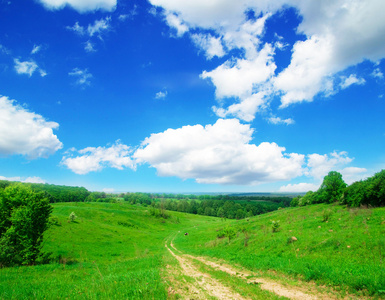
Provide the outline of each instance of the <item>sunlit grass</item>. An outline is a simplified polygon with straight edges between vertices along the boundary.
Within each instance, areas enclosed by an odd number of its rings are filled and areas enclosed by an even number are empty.
[[[350,209],[340,206],[326,205],[322,204],[299,208],[289,208],[241,221],[225,221],[214,226],[210,225],[203,225],[199,232],[190,234],[188,239],[182,236],[177,236],[174,243],[182,250],[189,253],[216,257],[239,264],[251,270],[266,272],[270,270],[281,272],[306,281],[314,281],[359,294],[385,295],[385,208],[369,209]],[[238,230],[237,236],[229,242],[227,238],[217,239],[218,231],[228,226],[236,227],[245,226],[248,232],[247,244],[245,234]],[[273,232],[273,221],[279,221],[280,226],[278,232]],[[332,211],[327,221],[323,220],[325,210]],[[293,242],[292,237],[298,239]]]
[[[53,216],[58,218],[59,226],[52,226],[45,235],[44,252],[51,252],[53,260],[50,264],[26,267],[0,269],[0,299],[113,299],[167,299],[167,287],[161,275],[161,271],[164,266],[163,257],[166,253],[164,245],[165,238],[179,229],[217,219],[177,213],[171,214],[179,216],[179,224],[175,216],[166,220],[155,218],[149,214],[146,208],[122,203],[115,204],[103,203],[59,203],[54,205]],[[77,217],[76,222],[69,222],[68,216],[74,211]]]

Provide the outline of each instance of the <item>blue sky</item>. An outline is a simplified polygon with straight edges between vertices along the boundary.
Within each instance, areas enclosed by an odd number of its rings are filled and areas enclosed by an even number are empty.
[[[26,1],[0,0],[0,179],[83,186],[91,190],[160,192],[301,192],[317,189],[327,173],[332,170],[341,172],[347,184],[368,177],[385,167],[385,89],[385,30],[384,7],[381,0],[338,0],[334,1],[302,0],[252,0],[184,1],[166,0],[130,1],[108,0],[44,0]]]

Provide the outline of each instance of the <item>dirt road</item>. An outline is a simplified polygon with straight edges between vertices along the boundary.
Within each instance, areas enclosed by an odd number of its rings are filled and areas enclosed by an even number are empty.
[[[255,284],[261,289],[271,292],[273,295],[285,297],[291,299],[305,300],[322,299],[335,299],[328,295],[310,294],[300,290],[300,288],[290,286],[286,286],[268,279],[256,277],[253,272],[238,269],[235,267],[212,261],[207,258],[193,256],[181,253],[171,242],[169,247],[166,242],[165,246],[171,255],[178,261],[181,269],[177,275],[178,270],[173,270],[171,266],[168,266],[169,279],[171,282],[169,290],[169,295],[177,294],[184,299],[258,299],[259,297],[253,294],[245,295],[241,295],[228,286],[230,284],[214,278],[209,274],[203,271],[198,265],[200,263],[214,271],[221,271],[235,277],[239,278],[249,284]]]

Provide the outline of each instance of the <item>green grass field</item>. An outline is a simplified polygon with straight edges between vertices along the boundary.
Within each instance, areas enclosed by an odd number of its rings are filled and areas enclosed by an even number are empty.
[[[278,277],[282,275],[301,280],[312,281],[339,289],[343,294],[347,292],[362,295],[374,295],[378,297],[385,296],[385,208],[367,209],[351,209],[341,206],[320,204],[305,207],[284,209],[245,220],[237,221],[224,221],[218,224],[205,224],[199,229],[199,233],[190,235],[189,240],[177,235],[174,242],[180,250],[197,255],[202,255],[219,258],[245,267],[250,270],[258,271],[265,276]],[[225,227],[242,228],[246,229],[246,235],[238,228],[236,237],[229,241],[228,238],[217,238],[218,232]],[[277,232],[272,232],[272,221],[279,221],[280,226]],[[292,237],[298,239],[293,242]]]
[[[171,258],[164,246],[166,241],[174,237],[174,245],[184,253],[219,258],[233,264],[237,264],[268,277],[286,281],[294,285],[304,281],[311,281],[339,290],[342,296],[349,292],[358,295],[371,295],[381,299],[385,294],[385,208],[367,209],[349,209],[341,206],[323,205],[284,209],[248,219],[237,221],[172,212],[169,219],[156,218],[149,213],[148,208],[122,203],[55,203],[53,215],[61,224],[52,226],[45,236],[44,252],[51,252],[54,259],[50,264],[0,269],[0,299],[165,299],[169,298],[166,265],[178,265],[177,261]],[[227,227],[234,228],[237,233],[231,240],[217,237],[220,230]],[[272,221],[279,221],[279,231],[272,233]],[[78,216],[75,222],[68,222],[68,217],[72,211]],[[237,281],[230,276],[222,275],[225,281]],[[182,234],[186,231],[190,232],[187,237]]]
[[[146,208],[124,204],[94,203],[60,203],[54,205],[53,216],[58,218],[61,226],[52,226],[45,235],[46,239],[44,251],[51,252],[56,262],[45,265],[0,269],[0,299],[156,299],[167,299],[167,288],[160,274],[162,269],[163,257],[166,252],[164,245],[165,239],[180,228],[187,228],[198,224],[218,222],[213,218],[173,213],[170,219],[165,220],[151,216]],[[78,216],[75,222],[68,223],[68,217],[72,211]]]

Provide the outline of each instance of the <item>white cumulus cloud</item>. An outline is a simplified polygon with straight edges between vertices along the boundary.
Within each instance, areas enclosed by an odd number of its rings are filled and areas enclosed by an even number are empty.
[[[216,88],[216,97],[220,99],[228,97],[237,97],[241,98],[250,97],[253,91],[256,86],[265,82],[273,75],[276,68],[276,66],[273,60],[273,49],[268,43],[264,47],[253,60],[237,59],[235,61],[229,60],[212,71],[204,71],[201,76],[204,79],[209,78],[214,84]]]
[[[318,190],[319,186],[319,185],[314,184],[310,183],[299,183],[297,184],[290,184],[283,186],[282,185],[279,189],[279,192],[296,193],[304,193],[310,191],[314,191]]]
[[[340,170],[339,171],[342,175],[344,180],[347,184],[351,184],[356,181],[363,180],[368,177],[369,177],[368,172],[369,171],[365,168],[351,167],[347,167]]]
[[[9,100],[8,97],[0,96],[0,154],[6,155],[19,154],[24,155],[32,159],[40,157],[47,157],[62,148],[62,143],[58,140],[57,136],[53,134],[53,129],[58,129],[59,123],[46,121],[41,115],[29,111],[19,105],[16,104],[14,100]]]
[[[126,167],[133,169],[135,169],[135,164],[131,158],[132,150],[129,146],[122,144],[118,141],[115,144],[109,147],[88,147],[84,149],[78,151],[78,156],[73,157],[72,153],[69,155],[63,157],[61,164],[65,166],[77,174],[85,174],[92,172],[99,171],[106,167],[115,168],[121,170]]]
[[[344,151],[338,152],[335,151],[329,154],[319,155],[321,154],[311,154],[307,156],[308,160],[307,165],[309,169],[308,174],[313,177],[317,179],[321,179],[325,176],[331,171],[340,169],[344,165],[348,164],[353,161],[353,158],[348,157],[348,153]]]
[[[221,57],[225,55],[225,52],[222,45],[220,38],[212,36],[213,35],[207,34],[208,35],[202,34],[192,34],[191,37],[194,43],[201,49],[205,52],[205,57],[206,55],[207,59],[211,59],[216,56],[217,57]]]
[[[194,178],[198,183],[217,184],[232,184],[253,185],[266,182],[285,180],[300,176],[303,172],[304,155],[293,153],[285,153],[285,148],[281,147],[274,143],[250,144],[253,132],[249,125],[241,124],[237,119],[219,119],[215,124],[204,126],[199,125],[187,126],[177,129],[169,129],[161,133],[153,134],[144,140],[143,145],[132,155],[138,163],[147,163],[157,169],[159,176],[176,176],[183,179]]]
[[[115,10],[117,4],[117,0],[39,0],[47,9],[54,10],[58,10],[63,8],[69,6],[81,13],[89,12],[97,10],[111,11]]]
[[[177,15],[173,13],[170,13],[166,15],[166,21],[168,25],[176,30],[177,34],[178,37],[183,36],[184,33],[188,31],[188,26],[182,22],[182,21]]]
[[[211,70],[207,70],[202,73],[202,78],[210,78],[216,89],[217,98],[231,97],[236,105],[263,89],[253,77],[265,74],[266,68],[275,66],[274,50],[287,50],[290,45],[283,42],[286,37],[275,35],[271,41],[266,41],[272,50],[269,59],[265,60],[265,67],[253,64],[261,53],[266,50],[266,46],[260,46],[268,24],[267,19],[278,14],[284,14],[286,9],[290,7],[295,8],[299,18],[297,33],[302,35],[291,49],[292,54],[289,65],[277,73],[275,69],[266,77],[264,85],[268,84],[274,87],[268,89],[269,93],[265,99],[265,105],[269,105],[269,100],[278,95],[281,99],[281,109],[296,103],[313,101],[316,95],[330,96],[351,84],[364,84],[359,73],[356,77],[358,81],[352,82],[353,76],[336,89],[335,82],[339,80],[338,74],[350,67],[355,66],[366,60],[377,62],[385,57],[385,25],[383,0],[342,0],[330,1],[308,0],[288,0],[266,1],[244,0],[236,1],[228,0],[208,1],[204,0],[188,1],[162,0],[150,0],[151,4],[162,9],[165,16],[173,15],[176,19],[174,23],[168,22],[169,26],[176,28],[182,26],[178,31],[180,36],[189,34],[197,46],[206,53],[207,57],[224,56],[234,49],[242,50],[232,53],[233,58]],[[219,116],[227,114],[226,108],[213,107]],[[207,32],[215,38],[216,46],[210,45]],[[377,68],[372,75],[381,79],[382,72]],[[254,12],[255,18],[247,18],[249,12]]]

